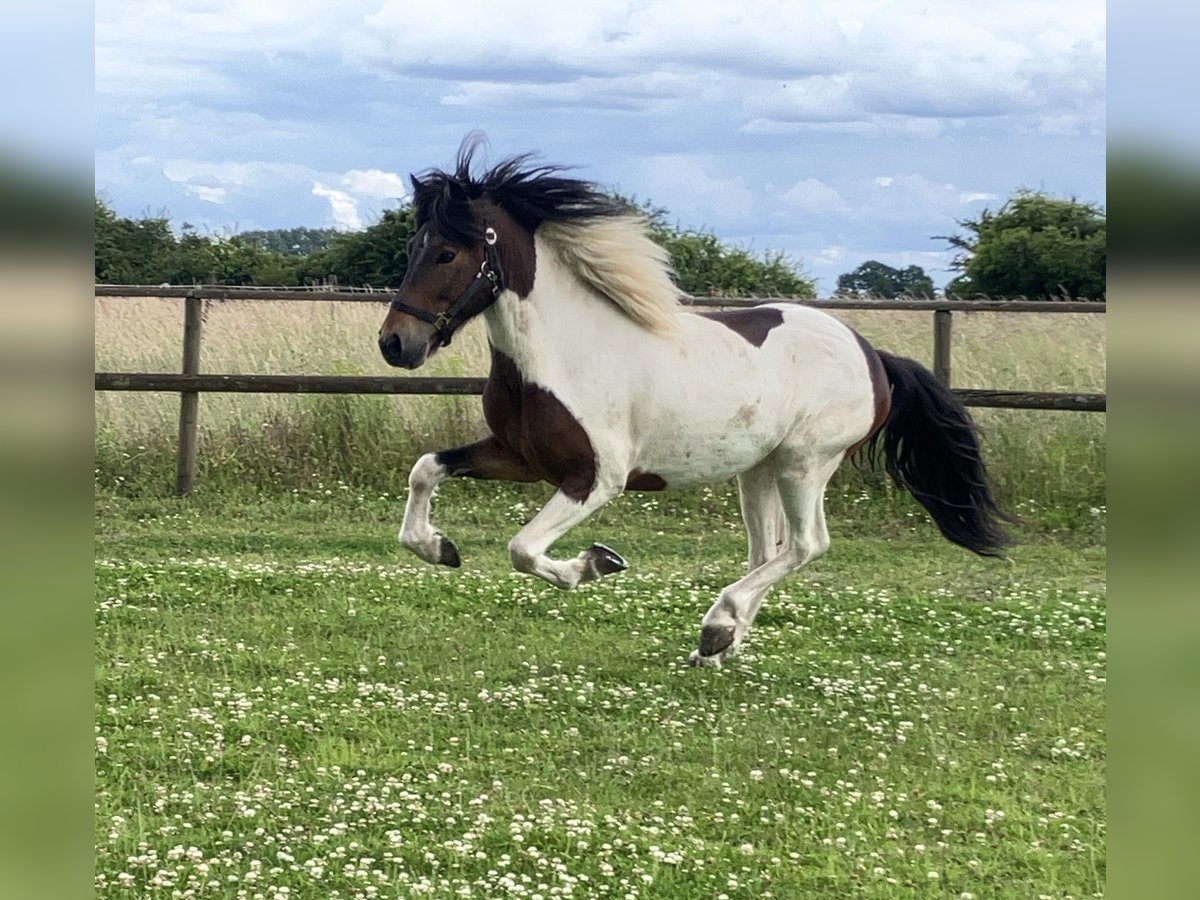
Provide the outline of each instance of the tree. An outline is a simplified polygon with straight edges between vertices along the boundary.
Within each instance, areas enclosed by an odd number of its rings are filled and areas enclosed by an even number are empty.
[[[837,293],[854,296],[866,296],[892,299],[903,296],[922,298],[932,297],[935,291],[932,280],[920,266],[911,265],[903,269],[897,269],[874,260],[867,260],[851,272],[840,275],[837,282]]]
[[[136,221],[117,216],[100,198],[96,198],[94,231],[95,251],[95,277],[97,282],[127,284],[159,283],[166,279],[173,266],[177,248],[166,217],[147,217]]]
[[[402,282],[408,263],[408,242],[415,233],[415,211],[410,205],[399,208],[386,210],[378,222],[362,231],[337,234],[326,249],[316,251],[305,260],[299,270],[301,277],[307,280],[324,280],[334,275],[341,284],[353,286],[396,287]]]
[[[1004,298],[1105,300],[1106,290],[1106,214],[1095,205],[1052,197],[1040,192],[1021,190],[995,213],[985,209],[977,220],[960,220],[958,224],[969,231],[965,236],[941,237],[961,252],[951,266],[963,273],[946,287],[947,296],[958,298],[981,296]]]
[[[306,257],[327,247],[339,236],[340,232],[332,228],[320,228],[298,227],[296,228],[243,231],[234,236],[265,250],[287,256]]]
[[[134,220],[119,216],[97,197],[95,203],[94,246],[95,278],[98,283],[135,284],[189,284],[211,282],[234,285],[278,285],[296,283],[298,259],[265,250],[239,237],[218,237],[201,235],[185,222],[180,238],[176,238],[165,215]]]
[[[725,244],[710,232],[676,228],[651,231],[653,239],[668,250],[678,286],[686,293],[700,295],[765,296],[810,298],[815,296],[815,286],[782,251],[766,251],[760,257],[743,248]]]
[[[615,192],[612,198],[648,220],[650,237],[668,251],[676,282],[682,291],[695,295],[766,296],[810,298],[816,296],[815,283],[784,252],[767,250],[759,256],[744,248],[727,245],[711,232],[668,224],[668,210]]]
[[[165,216],[137,221],[121,218],[96,198],[96,281],[115,283],[202,283],[275,285],[325,281],[332,277],[345,286],[398,287],[408,266],[407,244],[415,232],[415,212],[411,205],[385,211],[378,222],[360,232],[334,233],[328,245],[304,255],[294,255],[306,240],[315,245],[330,233],[322,229],[297,229],[242,233],[228,238],[200,235],[186,222],[177,241]],[[710,232],[667,225],[666,210],[616,196],[617,200],[648,219],[651,237],[668,250],[680,290],[695,294],[815,297],[815,284],[781,251],[757,255],[746,249],[725,244]]]

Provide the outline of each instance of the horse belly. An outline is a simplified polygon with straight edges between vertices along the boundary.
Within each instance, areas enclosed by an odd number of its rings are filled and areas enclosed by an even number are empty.
[[[861,437],[873,410],[873,394],[863,354],[850,331],[837,321],[808,309],[794,314],[789,310],[782,325],[769,334],[761,347],[754,346],[723,325],[705,323],[696,338],[707,337],[706,352],[700,353],[698,339],[671,379],[645,377],[656,388],[637,402],[633,425],[636,469],[660,475],[669,488],[722,481],[755,466],[785,442],[836,452]]]
[[[662,409],[650,413],[646,421],[655,427],[640,429],[636,468],[660,476],[668,487],[680,487],[721,481],[745,471],[766,457],[778,446],[794,423],[795,418],[760,396],[746,398],[740,403],[684,412]]]

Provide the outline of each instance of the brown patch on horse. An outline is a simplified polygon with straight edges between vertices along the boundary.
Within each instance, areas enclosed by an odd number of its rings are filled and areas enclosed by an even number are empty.
[[[657,491],[666,490],[667,482],[659,475],[639,469],[634,469],[628,475],[625,486],[627,490],[650,491]]]
[[[867,363],[873,391],[875,415],[867,434],[848,449],[845,455],[850,458],[877,433],[886,421],[891,405],[891,388],[881,358],[874,348],[855,330],[854,335],[864,353]]]
[[[451,477],[467,477],[488,480],[502,480],[520,482],[535,482],[540,480],[539,476],[531,471],[523,458],[504,446],[492,435],[477,442],[459,447],[439,451],[435,457]]]
[[[732,330],[756,347],[761,347],[772,329],[783,323],[783,311],[772,307],[750,307],[748,308],[709,311],[698,313],[703,317],[719,322]]]
[[[540,479],[551,483],[577,502],[585,500],[594,488],[596,476],[595,453],[589,438],[580,423],[551,391],[525,381],[514,361],[492,347],[492,367],[483,394],[483,406],[486,421],[500,445],[522,459],[530,471]]]
[[[496,249],[503,272],[504,286],[523,299],[532,291],[536,269],[536,252],[533,236],[523,228],[506,212],[496,204],[482,199],[473,205],[474,212],[485,228],[490,227],[497,233]]]

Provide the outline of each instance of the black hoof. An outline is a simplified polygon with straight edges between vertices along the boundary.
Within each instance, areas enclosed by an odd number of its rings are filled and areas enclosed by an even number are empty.
[[[715,657],[725,652],[733,645],[735,633],[734,626],[707,625],[702,627],[699,643],[698,651],[701,657]]]
[[[620,555],[610,548],[602,544],[594,543],[585,553],[593,569],[598,577],[607,575],[627,569],[629,565]]]
[[[450,540],[442,536],[441,539],[438,563],[453,568],[461,567],[461,560],[456,547]]]

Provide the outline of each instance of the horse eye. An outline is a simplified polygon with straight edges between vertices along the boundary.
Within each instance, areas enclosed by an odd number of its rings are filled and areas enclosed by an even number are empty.
[[[455,257],[455,253],[451,251],[442,251],[437,257],[435,261],[436,264],[444,264],[452,262]]]

